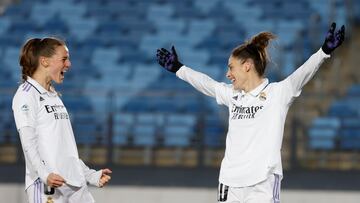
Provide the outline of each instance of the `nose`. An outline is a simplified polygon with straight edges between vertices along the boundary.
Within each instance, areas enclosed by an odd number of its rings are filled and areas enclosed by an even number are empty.
[[[226,73],[226,76],[229,80],[231,76],[230,71],[229,69]]]
[[[71,61],[69,60],[68,59],[65,65],[68,69],[69,68],[71,67]]]

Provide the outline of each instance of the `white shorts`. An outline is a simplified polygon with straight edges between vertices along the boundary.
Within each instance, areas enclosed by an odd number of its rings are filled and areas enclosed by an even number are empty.
[[[281,176],[275,174],[271,174],[266,180],[259,183],[255,185],[247,187],[230,187],[223,184],[219,182],[218,193],[218,202],[221,203],[280,203]]]
[[[92,196],[88,190],[87,184],[82,187],[75,187],[64,184],[64,185],[60,187],[55,189],[54,194],[50,195],[46,195],[44,191],[44,185],[39,178],[33,184],[26,189],[26,194],[28,202],[29,203],[46,203],[49,197],[50,198],[51,198],[54,203],[93,203],[95,202]]]

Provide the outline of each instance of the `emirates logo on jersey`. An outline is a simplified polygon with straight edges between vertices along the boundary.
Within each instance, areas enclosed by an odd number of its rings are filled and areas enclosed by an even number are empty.
[[[257,112],[263,108],[263,106],[251,106],[247,107],[245,106],[239,106],[233,105],[231,112],[232,114],[231,118],[232,120],[241,119],[254,119]]]
[[[46,108],[47,113],[53,113],[54,117],[56,120],[63,119],[69,119],[69,115],[67,114],[68,113],[61,110],[65,108],[63,105],[45,105],[45,110]]]

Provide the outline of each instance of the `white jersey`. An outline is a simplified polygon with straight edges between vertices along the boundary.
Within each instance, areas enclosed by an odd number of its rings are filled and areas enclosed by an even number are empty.
[[[201,92],[209,96],[216,98],[217,103],[228,106],[229,110],[229,124],[227,133],[225,154],[221,164],[219,182],[232,187],[244,187],[254,185],[267,179],[271,173],[282,175],[281,154],[281,148],[286,115],[289,108],[294,98],[300,95],[302,87],[311,79],[324,60],[330,56],[325,54],[321,49],[314,54],[300,67],[293,73],[283,81],[269,84],[268,80],[264,79],[262,84],[253,90],[247,93],[234,90],[232,85],[217,82],[206,75],[193,70],[185,66],[181,67],[176,74],[179,78],[189,83]]]
[[[25,183],[27,189],[39,176],[44,183],[49,173],[54,173],[58,174],[64,178],[67,184],[78,187],[82,186],[86,183],[82,164],[78,156],[78,153],[68,113],[63,103],[55,91],[48,91],[41,86],[38,82],[28,76],[27,81],[20,85],[13,99],[13,103],[12,107],[17,128],[19,130],[25,127],[30,127],[35,129],[35,136],[33,140],[22,140],[23,149],[27,144],[27,148],[37,151],[25,157],[26,165],[26,179]],[[32,148],[28,145],[36,145]]]

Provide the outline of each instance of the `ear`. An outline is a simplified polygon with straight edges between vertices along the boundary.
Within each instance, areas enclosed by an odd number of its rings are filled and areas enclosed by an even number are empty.
[[[44,67],[48,67],[49,65],[48,58],[41,56],[40,55],[39,60],[40,64]]]
[[[244,63],[244,67],[246,72],[249,72],[250,71],[252,66],[253,66],[253,62],[252,64],[251,60],[247,59]]]

